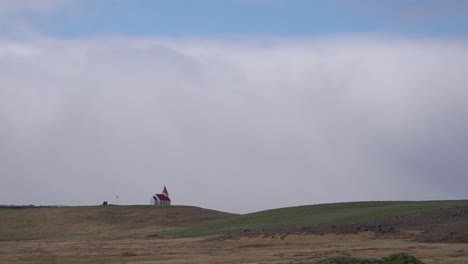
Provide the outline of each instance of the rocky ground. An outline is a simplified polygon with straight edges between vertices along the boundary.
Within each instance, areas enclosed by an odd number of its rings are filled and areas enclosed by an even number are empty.
[[[235,239],[241,237],[253,237],[257,236],[266,237],[275,237],[284,238],[291,234],[313,235],[322,234],[350,234],[364,232],[373,232],[378,236],[392,235],[395,237],[403,237],[408,235],[408,232],[415,231],[416,235],[415,240],[422,242],[463,243],[468,243],[468,206],[460,207],[445,209],[439,209],[430,211],[387,218],[379,221],[341,225],[327,225],[309,226],[297,228],[258,230],[245,230],[240,233],[230,233],[214,239]]]

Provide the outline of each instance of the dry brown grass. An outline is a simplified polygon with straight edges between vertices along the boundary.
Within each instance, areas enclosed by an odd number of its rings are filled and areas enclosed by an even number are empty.
[[[154,206],[96,206],[92,207],[35,208],[11,209],[0,209],[0,241],[45,239],[54,240],[114,239],[143,236],[148,233],[179,227],[185,227],[232,216],[232,214],[194,207],[183,206],[158,207]]]
[[[406,252],[419,258],[426,263],[468,263],[468,244],[430,244],[415,242],[408,238],[377,238],[371,233],[343,235],[290,235],[283,239],[279,238],[247,237],[234,240],[212,240],[204,238],[176,239],[130,239],[79,241],[20,241],[0,242],[0,263],[174,263],[267,263],[312,261],[330,257],[342,256],[365,257],[377,258],[399,252]]]
[[[355,234],[327,234],[323,235],[303,234],[288,235],[284,234],[261,235],[253,235],[227,240],[212,238],[162,239],[148,237],[147,234],[161,230],[192,225],[230,216],[231,214],[191,207],[163,207],[139,206],[133,207],[117,206],[103,207],[10,209],[0,209],[0,263],[150,263],[276,263],[312,261],[330,257],[344,256],[378,258],[400,252],[404,252],[413,255],[427,263],[468,263],[468,244],[431,244],[418,242],[414,240],[419,231],[411,231],[380,235],[370,232]]]

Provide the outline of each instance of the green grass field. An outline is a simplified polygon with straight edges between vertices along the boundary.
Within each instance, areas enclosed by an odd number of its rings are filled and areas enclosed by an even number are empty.
[[[338,224],[347,224],[378,220],[383,218],[441,208],[447,208],[465,205],[468,205],[468,200],[452,200],[450,201],[397,201],[375,202],[357,202],[325,204],[283,208],[264,211],[232,217],[210,223],[203,224],[185,228],[176,229],[158,233],[158,235],[170,237],[191,237],[215,235],[232,232],[240,232],[246,229],[252,230],[284,228],[293,228],[318,225],[323,224],[331,225]]]

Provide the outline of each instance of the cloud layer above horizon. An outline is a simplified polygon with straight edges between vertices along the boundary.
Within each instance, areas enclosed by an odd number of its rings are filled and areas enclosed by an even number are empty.
[[[180,38],[106,37],[68,40],[47,38],[27,41],[4,40],[0,42],[0,168],[0,203],[31,204],[97,204],[105,200],[127,204],[148,204],[150,196],[167,185],[175,204],[193,205],[234,212],[246,212],[277,207],[337,201],[466,198],[468,144],[465,139],[468,132],[467,82],[468,46],[461,40],[425,39],[370,36],[338,35],[312,38],[248,38],[224,40],[209,38],[192,39]]]

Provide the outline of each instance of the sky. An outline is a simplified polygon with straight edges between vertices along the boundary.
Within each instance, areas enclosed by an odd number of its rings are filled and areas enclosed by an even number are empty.
[[[389,1],[351,0],[347,1],[265,0],[134,1],[112,0],[0,0],[0,190],[0,204],[71,205],[95,205],[107,201],[120,204],[149,204],[150,197],[167,186],[174,205],[191,205],[237,213],[245,213],[281,207],[345,201],[390,200],[466,199],[468,143],[468,107],[465,99],[468,95],[468,1],[457,0],[437,1]]]

